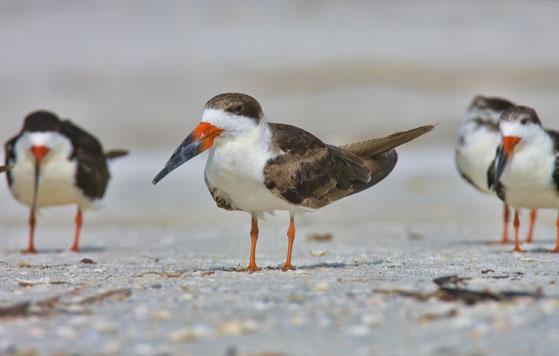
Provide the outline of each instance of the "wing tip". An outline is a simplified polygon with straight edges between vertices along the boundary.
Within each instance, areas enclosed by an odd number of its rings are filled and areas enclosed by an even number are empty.
[[[441,124],[442,123],[438,122],[436,123],[423,125],[409,131],[419,130],[423,130],[426,133],[431,131]]]

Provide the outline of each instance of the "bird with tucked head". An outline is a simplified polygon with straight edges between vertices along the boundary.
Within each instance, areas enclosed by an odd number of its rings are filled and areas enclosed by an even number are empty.
[[[79,240],[83,219],[82,210],[91,208],[104,196],[110,176],[106,160],[126,155],[128,151],[122,150],[104,151],[100,143],[96,138],[68,120],[61,120],[53,113],[46,111],[35,111],[26,117],[21,131],[5,143],[5,165],[2,170],[6,173],[10,190],[15,199],[30,207],[29,222],[29,240],[26,252],[35,253],[34,235],[35,231],[37,209],[51,206],[74,205],[78,207],[75,220],[76,228],[71,251],[79,252]]]

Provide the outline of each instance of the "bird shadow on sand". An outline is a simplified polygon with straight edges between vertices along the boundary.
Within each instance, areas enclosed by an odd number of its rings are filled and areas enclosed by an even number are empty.
[[[311,270],[323,268],[337,269],[338,268],[359,267],[366,266],[379,265],[384,263],[384,260],[374,260],[372,261],[363,261],[347,263],[341,262],[326,262],[318,263],[307,265],[303,265],[296,268],[302,270]]]
[[[472,246],[478,246],[482,245],[487,246],[512,246],[512,243],[501,243],[500,241],[496,240],[458,240],[456,241],[452,241],[449,243],[453,245]]]
[[[453,245],[474,246],[484,245],[487,246],[501,246],[505,247],[515,245],[512,241],[508,243],[502,243],[497,240],[456,240],[449,243]],[[551,244],[555,243],[555,239],[549,239],[545,240],[539,239],[535,239],[535,243],[527,244],[529,246],[533,246],[536,244]],[[521,243],[526,244],[522,240]]]
[[[42,255],[61,254],[66,253],[70,254],[74,254],[79,257],[81,254],[90,253],[95,253],[106,252],[107,248],[103,247],[88,246],[80,248],[80,253],[71,252],[69,249],[63,248],[45,248],[37,249],[36,253],[31,254],[24,250],[10,250],[6,252],[13,254],[19,254],[22,256],[33,256]]]
[[[520,252],[513,251],[513,247],[511,246],[508,248],[501,251],[494,251],[491,253],[504,254],[511,254],[515,253],[524,254],[550,254],[557,253],[551,248],[553,247],[534,247],[532,248],[530,244],[529,247],[524,246]]]
[[[81,254],[86,253],[97,253],[106,252],[107,250],[107,248],[106,247],[94,246],[88,246],[80,248],[80,252]]]
[[[342,262],[324,262],[306,265],[295,266],[294,270],[312,270],[325,268],[328,269],[337,269],[353,267],[379,265],[385,262],[384,260],[376,260],[372,261],[367,261],[346,263]],[[247,272],[246,268],[242,267],[223,266],[213,267],[201,269],[179,271],[182,273],[199,273],[203,274],[207,273],[224,272]],[[269,266],[261,267],[261,271],[282,271],[282,265],[275,266]]]

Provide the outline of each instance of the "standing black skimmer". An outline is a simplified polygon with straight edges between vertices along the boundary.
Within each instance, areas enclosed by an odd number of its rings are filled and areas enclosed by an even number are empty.
[[[308,132],[294,126],[266,122],[259,102],[248,94],[229,93],[216,96],[207,102],[203,112],[201,121],[176,150],[163,169],[153,180],[154,185],[176,168],[202,152],[211,148],[204,173],[207,186],[218,207],[228,210],[239,210],[251,214],[251,251],[248,271],[257,271],[255,252],[258,235],[258,218],[278,210],[290,211],[287,258],[283,266],[284,271],[292,269],[291,258],[295,232],[294,218],[296,214],[321,208],[335,201],[373,186],[389,174],[397,163],[397,155],[394,148],[433,130],[433,125],[425,126],[377,139],[372,139],[338,147],[326,144]]]
[[[104,152],[99,140],[67,120],[60,120],[55,114],[45,111],[37,111],[28,115],[19,134],[8,141],[5,146],[6,156],[6,165],[1,169],[7,173],[8,185],[13,196],[22,203],[30,207],[28,253],[35,253],[34,236],[37,209],[43,207],[75,204],[78,208],[75,220],[76,228],[71,251],[79,252],[79,238],[83,221],[82,210],[93,207],[104,196],[110,176],[106,160],[126,155],[128,151],[118,150]]]
[[[455,162],[460,175],[471,185],[481,192],[488,194],[496,194],[489,186],[488,177],[488,171],[495,157],[495,153],[501,141],[501,134],[499,128],[499,119],[502,112],[516,105],[505,99],[494,97],[475,96],[466,112],[465,120],[460,129],[458,142],[455,151]],[[501,243],[509,243],[508,225],[510,218],[510,211],[509,207],[505,201],[504,205],[503,226]],[[531,219],[526,242],[532,243],[537,210],[532,208],[530,215]]]
[[[534,109],[522,106],[517,106],[506,110],[502,113],[499,125],[502,137],[502,141],[498,149],[491,173],[489,177],[490,183],[500,198],[515,209],[514,225],[515,229],[515,244],[514,251],[521,251],[518,235],[518,231],[520,223],[519,214],[521,208],[536,209],[542,208],[559,209],[559,132],[544,129]],[[554,252],[559,252],[559,215],[557,221],[557,240]]]

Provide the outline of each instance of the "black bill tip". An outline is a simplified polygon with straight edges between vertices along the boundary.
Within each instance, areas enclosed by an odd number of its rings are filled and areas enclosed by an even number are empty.
[[[163,169],[158,173],[152,181],[153,185],[155,185],[166,176],[171,172],[200,153],[199,146],[200,148],[200,142],[194,139],[192,135],[189,135],[179,146],[170,158]]]
[[[152,184],[155,185],[167,175],[170,171],[166,166],[165,168],[160,171],[154,178],[152,181]]]

